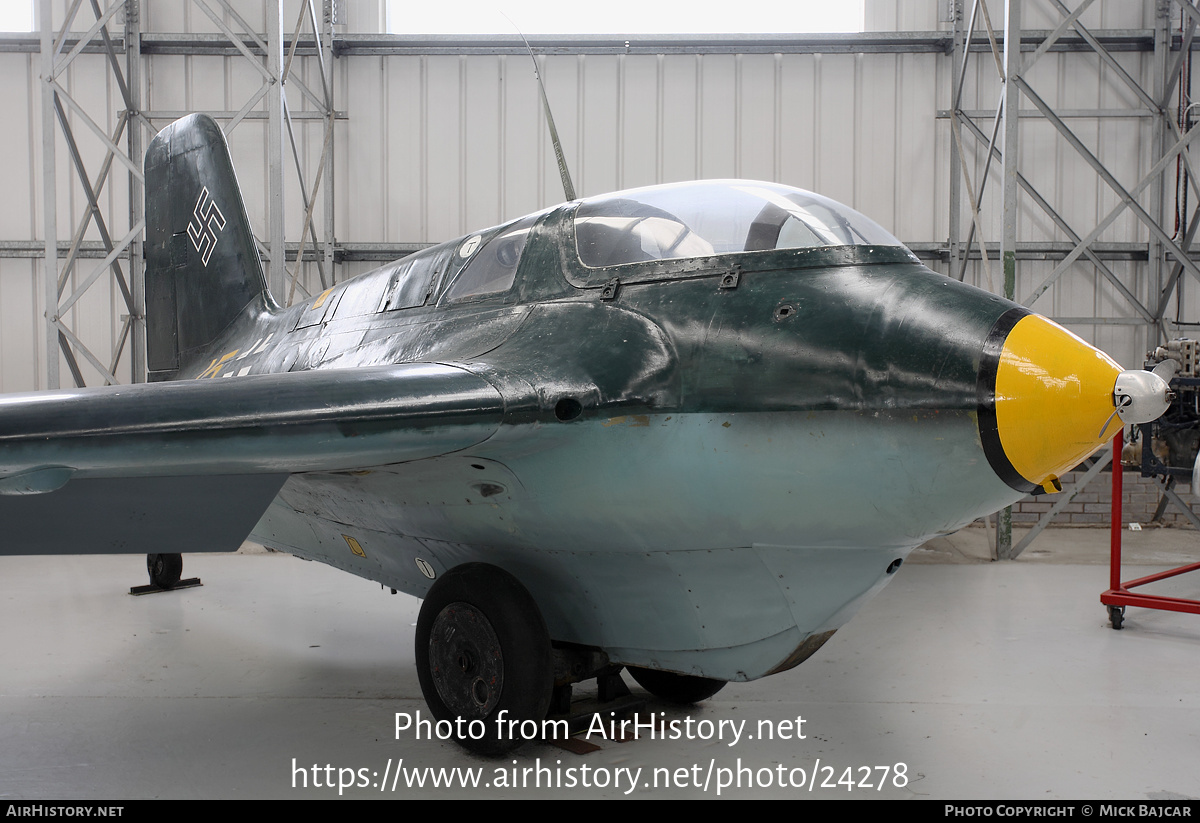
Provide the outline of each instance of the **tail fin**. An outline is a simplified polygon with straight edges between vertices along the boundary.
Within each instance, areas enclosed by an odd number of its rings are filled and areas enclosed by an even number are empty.
[[[147,363],[151,381],[172,378],[197,350],[212,342],[259,296],[271,305],[262,266],[251,231],[224,135],[213,118],[195,113],[165,127],[150,144],[145,161],[147,233],[146,268]]]

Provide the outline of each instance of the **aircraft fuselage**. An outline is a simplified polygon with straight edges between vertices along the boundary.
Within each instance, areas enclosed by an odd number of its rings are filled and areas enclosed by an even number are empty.
[[[635,282],[615,284],[570,260],[569,206],[548,213],[532,231],[512,291],[470,301],[378,311],[390,280],[370,273],[284,311],[251,306],[255,321],[215,344],[184,377],[215,379],[299,369],[343,369],[432,360],[485,378],[503,397],[504,422],[479,426],[476,444],[421,464],[292,475],[253,534],[265,544],[334,565],[419,597],[445,569],[478,559],[513,571],[539,601],[554,639],[604,648],[615,661],[728,679],[753,679],[794,662],[796,648],[839,627],[915,546],[1003,506],[1019,495],[988,469],[977,426],[979,368],[985,339],[1011,304],[927,270],[900,247],[786,249],[657,262]],[[446,244],[451,257],[435,288],[444,291],[465,238]]]
[[[234,550],[247,537],[424,598],[413,645],[423,695],[436,719],[540,719],[569,705],[571,683],[591,677],[610,684],[623,664],[651,694],[685,704],[708,698],[728,680],[750,680],[794,667],[818,649],[925,539],[950,532],[1039,488],[1049,491],[1124,422],[1147,422],[1170,403],[1166,382],[1148,371],[1129,372],[1065,329],[1011,302],[934,273],[871,219],[812,192],[756,181],[712,181],[651,187],[576,201],[419,252],[282,309],[270,295],[223,134],[212,118],[193,114],[160,131],[147,150],[146,319],[148,383],[0,397],[0,553],[146,552],[152,583],[169,588],[180,578],[180,552]],[[490,735],[460,740],[475,751],[497,755],[517,745],[486,722]]]

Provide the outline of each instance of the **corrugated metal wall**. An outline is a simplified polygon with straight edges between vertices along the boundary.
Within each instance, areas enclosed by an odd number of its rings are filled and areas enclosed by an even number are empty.
[[[0,75],[7,80],[0,84],[0,110],[7,112],[8,127],[0,129],[0,151],[4,196],[0,197],[0,240],[28,240],[42,237],[41,220],[34,212],[41,207],[39,133],[38,121],[36,55],[0,54]],[[0,390],[9,391],[40,387],[44,353],[40,350],[43,307],[40,284],[41,261],[34,259],[0,257]]]
[[[906,242],[946,242],[951,169],[949,121],[937,115],[950,106],[952,63],[945,53],[909,54],[569,55],[541,58],[543,75],[579,194],[700,177],[741,177],[774,180],[819,191],[869,214]],[[562,201],[561,189],[529,60],[521,55],[390,55],[349,55],[335,61],[335,107],[348,115],[335,129],[335,216],[337,240],[345,242],[436,242]],[[39,54],[0,53],[0,102],[10,125],[0,131],[0,156],[5,157],[5,192],[0,201],[0,241],[42,239]],[[238,109],[260,79],[242,56],[160,55],[144,58],[142,99],[147,110]],[[0,392],[41,387],[43,379],[41,260],[0,257]],[[1022,170],[1081,234],[1086,234],[1117,198],[1044,121],[1022,120]],[[1091,54],[1050,53],[1029,74],[1030,83],[1050,104],[1064,108],[1137,107],[1137,102]],[[1072,118],[1071,125],[1124,184],[1133,185],[1151,164],[1147,118]],[[1057,316],[1131,316],[1127,305],[1088,265],[1079,265],[1034,306]],[[260,237],[267,236],[265,120],[246,120],[229,136],[252,221]],[[82,55],[63,81],[102,128],[112,130],[122,105],[100,55]],[[97,353],[113,349],[123,308],[115,288],[101,283],[71,310],[71,327]],[[867,27],[873,30],[946,30],[933,0],[868,0]],[[218,30],[192,3],[143,0],[145,30],[166,32]],[[60,135],[57,148],[59,240],[68,240],[86,205]],[[1082,19],[1095,29],[1150,28],[1154,4],[1101,0]],[[1133,365],[1143,353],[1146,333],[1128,326],[1099,326],[1075,329]],[[965,108],[992,109],[999,89],[995,65],[987,54],[972,57]],[[124,169],[114,165],[117,184],[107,188],[101,204],[115,238],[128,231]],[[296,125],[309,180],[318,162],[323,127],[312,121]],[[350,0],[348,30],[371,30],[382,24],[379,3]],[[1048,220],[1028,210],[1020,225],[1021,241],[1067,239]],[[984,209],[984,240],[1000,240],[1000,186],[995,170]],[[1060,17],[1048,0],[1025,0],[1024,27],[1052,28]],[[299,240],[301,203],[287,157],[287,240]],[[1126,214],[1106,231],[1101,241],[1146,241],[1147,231]],[[1017,290],[1019,300],[1045,278],[1053,263],[1022,261]],[[1117,58],[1131,74],[1148,86],[1152,64],[1147,53],[1122,53]],[[1145,263],[1117,262],[1111,265],[1145,299]],[[98,141],[83,138],[80,147],[93,177],[104,155]],[[967,278],[997,292],[1003,277],[973,264]],[[251,25],[261,25],[270,0],[237,3]],[[984,156],[967,136],[967,159],[977,186]],[[300,73],[314,88],[318,85],[315,61],[300,57]],[[337,271],[339,281],[374,265],[348,262]],[[283,16],[289,33],[296,19],[297,3],[288,2]],[[1002,26],[1003,3],[992,0],[993,22]],[[299,94],[288,97],[297,111],[308,107]],[[85,260],[78,280],[100,261]],[[971,224],[964,207],[963,232]]]

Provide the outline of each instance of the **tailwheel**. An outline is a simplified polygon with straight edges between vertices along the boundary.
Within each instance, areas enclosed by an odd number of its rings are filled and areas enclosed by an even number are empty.
[[[670,672],[629,666],[628,670],[635,681],[654,696],[679,704],[692,704],[712,697],[726,685],[726,681],[691,675],[686,675]]]
[[[169,553],[165,554],[147,554],[147,568],[150,584],[164,590],[170,590],[178,584],[181,578],[183,564],[181,554],[177,553]]]
[[[458,742],[472,752],[496,756],[512,750],[524,741],[520,724],[528,720],[540,725],[549,710],[553,688],[553,666],[550,640],[546,625],[532,596],[516,578],[498,567],[475,562],[452,569],[435,583],[422,604],[416,628],[416,662],[422,693],[434,717],[454,723]]]

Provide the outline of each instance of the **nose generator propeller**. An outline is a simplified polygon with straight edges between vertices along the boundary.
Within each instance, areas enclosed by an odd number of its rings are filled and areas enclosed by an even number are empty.
[[[1113,393],[1114,410],[1101,430],[1099,438],[1103,439],[1114,417],[1118,417],[1126,424],[1139,424],[1152,422],[1164,414],[1176,396],[1166,382],[1174,375],[1177,363],[1168,359],[1151,371],[1136,369],[1122,371],[1116,378]]]

